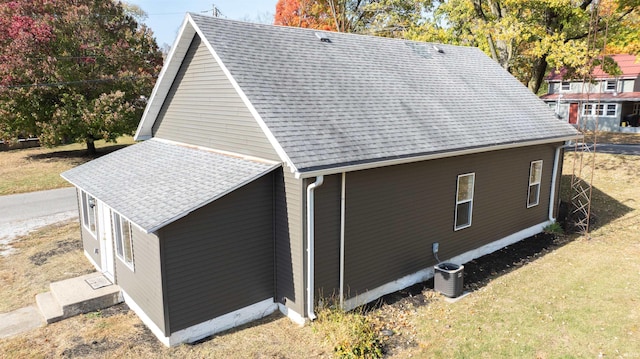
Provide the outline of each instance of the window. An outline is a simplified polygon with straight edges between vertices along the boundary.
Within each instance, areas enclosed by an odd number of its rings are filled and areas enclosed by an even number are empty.
[[[607,91],[616,91],[617,87],[617,82],[614,78],[614,80],[606,80],[605,85],[606,92]]]
[[[118,213],[113,213],[113,233],[115,240],[117,257],[133,270],[134,268],[133,250],[131,225],[129,221],[123,218]]]
[[[602,115],[611,116],[615,116],[617,112],[617,104],[584,104],[583,107],[582,115],[587,116],[604,116]]]
[[[95,198],[86,193],[87,192],[82,191],[81,194],[82,220],[84,227],[97,239],[96,225],[97,221],[97,217],[96,202]]]
[[[531,162],[530,168],[529,183],[528,189],[527,208],[535,206],[539,204],[540,187],[543,161],[541,160]]]
[[[640,114],[640,103],[635,103],[637,104],[634,104],[633,110],[633,114]]]
[[[454,230],[459,230],[471,226],[473,201],[474,191],[475,173],[469,173],[469,174],[458,175],[457,182],[456,204],[455,215],[455,225]]]
[[[570,82],[564,82],[564,80],[561,84],[561,90],[564,91],[569,91],[570,89]]]

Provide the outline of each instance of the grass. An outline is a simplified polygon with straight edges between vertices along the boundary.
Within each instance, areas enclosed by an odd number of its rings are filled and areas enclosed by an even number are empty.
[[[132,312],[121,306],[64,320],[16,337],[0,340],[0,357],[143,357],[326,358],[333,357],[340,333],[345,331],[343,321],[365,320],[379,333],[383,328],[394,333],[385,340],[388,358],[523,358],[640,357],[640,293],[637,288],[640,271],[640,156],[597,154],[593,198],[594,221],[589,240],[575,235],[558,237],[560,245],[533,258],[525,264],[488,275],[488,280],[469,295],[456,303],[449,303],[429,287],[420,289],[420,295],[408,295],[390,304],[384,304],[365,312],[331,318],[301,328],[278,314],[194,344],[165,349]],[[73,222],[47,228],[15,241],[17,252],[8,257],[0,257],[1,312],[33,303],[33,294],[46,290],[47,282],[74,275],[69,269],[80,272],[91,269],[79,248],[79,227]],[[570,175],[572,153],[566,153],[563,186]]]
[[[5,195],[66,187],[71,185],[60,177],[60,173],[95,158],[87,155],[84,144],[72,144],[52,148],[38,147],[0,152],[0,195]],[[121,137],[116,144],[97,141],[96,146],[99,156],[121,148],[126,145],[133,143],[133,137]]]
[[[0,313],[11,311],[34,303],[34,298],[36,294],[48,291],[49,282],[70,278],[93,271],[93,267],[89,264],[82,251],[79,225],[76,220],[46,227],[19,238],[12,242],[12,246],[18,253],[4,257],[0,257],[0,288],[2,288],[2,299],[0,303]]]

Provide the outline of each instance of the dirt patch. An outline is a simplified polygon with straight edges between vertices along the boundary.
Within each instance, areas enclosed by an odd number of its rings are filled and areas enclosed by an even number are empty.
[[[81,337],[73,337],[72,341],[75,345],[62,351],[60,356],[64,358],[94,357],[102,355],[100,353],[108,352],[122,346],[122,343],[116,343],[104,338],[100,340],[94,340],[88,343],[84,342]]]
[[[35,266],[40,266],[46,263],[51,257],[62,254],[82,249],[82,243],[76,239],[69,239],[62,241],[56,242],[56,247],[52,249],[45,251],[39,252],[35,254],[30,256],[29,259]]]

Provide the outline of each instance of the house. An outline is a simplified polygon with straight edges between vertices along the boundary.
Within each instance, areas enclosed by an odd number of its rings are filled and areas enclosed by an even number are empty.
[[[640,110],[640,63],[635,55],[620,54],[611,56],[617,63],[621,71],[621,75],[615,76],[605,73],[600,66],[595,67],[593,74],[593,82],[565,78],[566,70],[553,71],[547,76],[548,88],[548,93],[540,97],[556,112],[557,116],[572,124],[579,124],[587,129],[595,129],[597,119],[597,128],[604,131],[625,132],[640,132],[639,122]]]
[[[267,315],[278,310],[299,324],[314,318],[318,303],[329,298],[349,309],[432,277],[436,261],[431,246],[439,242],[439,259],[462,263],[538,233],[555,218],[563,145],[580,134],[570,125],[556,119],[549,107],[477,48],[462,47],[240,22],[188,14],[156,84],[135,136],[140,142],[63,173],[63,177],[77,187],[85,253],[97,268],[120,286],[126,302],[165,345],[193,341]]]

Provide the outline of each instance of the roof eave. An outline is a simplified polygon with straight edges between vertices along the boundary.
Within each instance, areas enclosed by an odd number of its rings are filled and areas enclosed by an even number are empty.
[[[295,171],[295,178],[308,178],[323,175],[327,175],[364,170],[380,167],[390,166],[437,159],[473,154],[506,149],[552,143],[569,141],[584,137],[579,132],[571,136],[564,136],[521,142],[507,143],[490,146],[486,146],[436,153],[393,159],[333,167],[316,170],[302,171]]]

